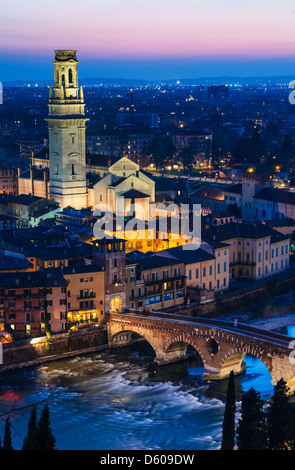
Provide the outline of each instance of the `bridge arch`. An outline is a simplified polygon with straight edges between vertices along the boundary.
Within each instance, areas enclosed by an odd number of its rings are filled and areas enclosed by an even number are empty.
[[[167,339],[165,343],[163,348],[164,354],[163,362],[173,362],[187,357],[187,350],[189,346],[193,348],[196,352],[196,353],[201,359],[205,368],[207,361],[206,354],[204,354],[204,347],[202,347],[202,344],[197,344],[191,337],[187,337],[180,335],[178,335],[171,338]]]
[[[220,378],[224,378],[229,376],[229,373],[233,370],[235,374],[239,374],[245,372],[246,368],[246,364],[244,360],[245,356],[248,354],[260,360],[268,370],[271,375],[272,367],[270,362],[260,349],[255,347],[240,347],[236,346],[236,347],[231,348],[224,352],[220,365],[220,373],[219,371]]]
[[[127,346],[133,344],[138,340],[145,340],[148,344],[152,351],[155,358],[157,355],[157,347],[151,338],[146,338],[146,336],[139,333],[134,329],[121,329],[113,334],[113,335],[109,337],[109,346],[114,347]]]

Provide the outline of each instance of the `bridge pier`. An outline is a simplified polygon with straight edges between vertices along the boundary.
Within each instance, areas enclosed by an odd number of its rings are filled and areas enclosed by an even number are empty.
[[[161,350],[157,350],[157,354],[154,360],[158,365],[163,365],[184,360],[189,359],[193,354],[187,354],[187,348],[188,344],[184,342],[180,341],[176,342],[169,346],[169,348],[165,351]]]
[[[225,360],[220,368],[213,367],[205,363],[204,380],[221,380],[229,377],[232,370],[235,375],[240,375],[246,372],[246,364],[243,359],[247,353],[241,352],[236,352],[229,357]]]

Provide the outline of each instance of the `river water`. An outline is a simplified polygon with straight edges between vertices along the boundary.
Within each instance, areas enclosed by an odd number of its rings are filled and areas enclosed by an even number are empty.
[[[201,362],[196,358],[174,364],[158,367],[152,365],[152,359],[145,343],[137,344],[138,351],[129,347],[82,356],[34,367],[7,372],[0,394],[0,435],[3,441],[5,413],[9,412],[12,426],[12,439],[14,448],[20,449],[26,432],[32,404],[37,403],[38,419],[45,402],[49,405],[51,425],[57,441],[56,447],[61,450],[133,450],[211,450],[220,448],[223,416],[227,385],[227,381],[204,383],[202,379],[203,368]],[[247,370],[244,375],[235,379],[237,408],[241,399],[241,394],[252,386],[265,398],[272,395],[273,389],[269,372],[259,360],[251,356],[246,356]]]

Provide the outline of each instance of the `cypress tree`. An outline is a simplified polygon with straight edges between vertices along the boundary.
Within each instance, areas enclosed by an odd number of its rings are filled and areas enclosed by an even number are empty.
[[[38,423],[37,432],[37,450],[55,450],[55,446],[56,440],[53,435],[52,430],[50,424],[49,409],[46,404],[42,411],[40,419]]]
[[[22,450],[36,450],[37,446],[37,424],[36,407],[34,406],[31,413],[30,419],[28,425],[28,430],[27,434],[24,439]]]
[[[267,450],[267,438],[266,417],[263,411],[263,405],[264,403],[260,396],[260,393],[255,390],[252,386],[249,391],[245,392],[242,398],[241,411],[241,417],[238,424],[237,431],[237,445],[239,450]]]
[[[235,398],[235,386],[234,373],[235,372],[231,371],[228,382],[226,403],[223,423],[222,430],[222,439],[221,450],[233,450],[235,441],[235,413],[236,409]]]
[[[277,383],[274,389],[274,392],[267,416],[269,447],[270,450],[289,450],[293,445],[293,437],[292,408],[287,395],[289,389],[283,379],[280,379]]]
[[[5,424],[5,428],[3,444],[3,450],[13,450],[12,444],[11,433],[11,427],[9,417],[6,420]]]

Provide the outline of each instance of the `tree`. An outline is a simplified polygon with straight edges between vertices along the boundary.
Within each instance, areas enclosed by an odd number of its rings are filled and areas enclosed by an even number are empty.
[[[241,417],[237,429],[237,445],[239,450],[267,450],[267,438],[266,417],[263,408],[264,402],[261,398],[259,393],[252,386],[249,391],[245,392],[242,398],[241,411]]]
[[[12,444],[11,433],[11,426],[9,416],[6,420],[5,425],[4,437],[3,444],[3,450],[13,450]]]
[[[162,166],[165,160],[171,160],[174,156],[176,150],[175,146],[172,141],[171,137],[169,136],[156,135],[152,142],[148,153],[152,155],[151,159],[155,164],[158,167]]]
[[[37,424],[36,407],[34,406],[32,410],[28,426],[28,432],[24,439],[22,450],[36,450],[37,446]]]
[[[53,435],[52,430],[50,424],[49,409],[46,404],[42,411],[40,419],[38,423],[37,432],[37,450],[55,450],[55,446],[56,440]]]
[[[221,450],[233,450],[235,441],[235,413],[236,409],[235,398],[235,386],[234,373],[235,372],[231,371],[228,382],[227,394],[226,401],[224,417],[222,429],[223,430],[222,435],[222,439]]]
[[[267,415],[269,450],[288,450],[293,447],[294,438],[293,437],[292,407],[287,396],[289,389],[283,379],[280,379],[277,383],[274,389],[274,393],[272,399]]]

